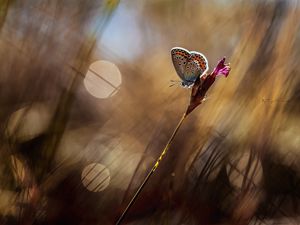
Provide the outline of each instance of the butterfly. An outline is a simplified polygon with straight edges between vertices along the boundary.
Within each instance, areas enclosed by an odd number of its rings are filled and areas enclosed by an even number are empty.
[[[201,53],[194,51],[189,51],[186,49],[179,47],[175,47],[171,49],[171,55],[173,63],[173,64],[178,75],[181,79],[181,86],[189,88],[193,86],[194,83],[199,76],[201,77],[205,75],[209,68],[208,65],[208,61],[205,56]]]

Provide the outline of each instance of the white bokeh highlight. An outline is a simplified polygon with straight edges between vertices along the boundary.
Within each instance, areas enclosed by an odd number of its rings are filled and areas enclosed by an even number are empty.
[[[121,83],[122,83],[122,79],[120,71],[116,65],[108,61],[101,60],[95,62],[91,64],[86,74],[85,78],[83,82],[85,87],[88,92],[88,93],[97,98],[103,99],[108,98],[113,96],[119,91]]]

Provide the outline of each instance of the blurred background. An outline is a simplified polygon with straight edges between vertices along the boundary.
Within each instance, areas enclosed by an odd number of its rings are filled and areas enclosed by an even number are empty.
[[[190,90],[175,86],[169,88],[170,80],[179,80],[171,62],[170,49],[177,46],[201,52],[208,58],[210,71],[225,54],[233,69],[228,78],[219,77],[208,93],[208,99],[189,116],[181,128],[170,150],[126,217],[123,224],[142,225],[263,224],[300,224],[300,88],[299,67],[300,49],[300,5],[298,0],[119,0],[0,0],[0,118],[1,122],[0,181],[0,224],[113,225],[140,184],[153,165],[189,103]]]

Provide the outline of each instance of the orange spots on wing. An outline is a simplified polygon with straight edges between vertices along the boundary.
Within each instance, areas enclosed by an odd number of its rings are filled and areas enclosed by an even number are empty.
[[[182,56],[186,58],[189,57],[187,56],[189,55],[184,52],[178,52],[180,51],[174,53],[174,54]]]

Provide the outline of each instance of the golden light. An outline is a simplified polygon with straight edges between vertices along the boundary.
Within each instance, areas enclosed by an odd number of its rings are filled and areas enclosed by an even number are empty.
[[[7,124],[6,134],[13,137],[18,140],[23,141],[29,140],[43,133],[47,129],[51,119],[52,111],[50,107],[44,104],[38,103],[32,104],[34,105],[24,107],[14,112],[10,117]]]

